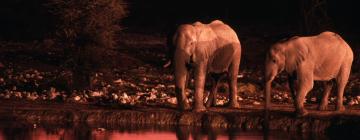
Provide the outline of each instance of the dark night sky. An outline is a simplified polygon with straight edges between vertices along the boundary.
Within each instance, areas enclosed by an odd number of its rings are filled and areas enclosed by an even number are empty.
[[[250,22],[251,24],[261,22],[267,23],[278,22],[297,22],[299,18],[299,11],[298,0],[250,0],[246,1],[242,0],[181,0],[130,0],[130,13],[129,17],[125,23],[144,25],[152,25],[153,23],[174,22],[190,22],[196,20],[201,20],[205,21],[218,18],[234,23]],[[333,22],[352,24],[358,23],[356,18],[360,17],[360,10],[356,6],[355,0],[328,0],[328,13]]]
[[[271,26],[275,23],[295,25],[299,22],[299,11],[298,0],[209,0],[127,0],[129,4],[129,16],[123,20],[123,24],[128,27],[162,29],[167,28],[175,23],[185,23],[192,22],[199,20],[205,23],[213,19],[221,19],[232,25],[238,24],[242,25],[247,24],[251,24],[255,25],[262,24]],[[0,38],[11,39],[23,38],[28,39],[40,39],[45,36],[54,28],[53,17],[47,13],[47,9],[43,7],[44,0],[4,0],[0,6]],[[354,0],[327,0],[328,13],[336,28],[345,30],[354,33],[359,33],[359,23],[357,19],[360,17],[360,9]]]
[[[169,23],[178,22],[191,22],[197,20],[207,21],[213,19],[222,19],[228,22],[236,23],[241,22],[256,21],[260,22],[265,21],[276,21],[274,20],[289,21],[294,20],[297,13],[297,9],[296,1],[286,0],[276,0],[276,3],[271,1],[257,0],[246,1],[226,0],[219,1],[193,0],[172,1],[156,0],[151,1],[147,0],[131,0],[130,5],[131,5],[130,10],[131,12],[128,19],[128,23],[133,24],[148,25],[159,22],[171,22]],[[286,6],[282,6],[277,3],[280,3]]]

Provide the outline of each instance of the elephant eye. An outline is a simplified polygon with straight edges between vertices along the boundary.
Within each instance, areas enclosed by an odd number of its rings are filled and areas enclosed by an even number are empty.
[[[274,63],[276,63],[276,60],[274,59],[271,61]]]

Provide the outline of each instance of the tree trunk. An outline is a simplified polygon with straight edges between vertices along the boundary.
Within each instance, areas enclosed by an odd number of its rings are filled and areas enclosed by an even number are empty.
[[[325,0],[299,0],[299,7],[300,19],[299,23],[300,29],[300,33],[304,34],[305,35],[316,34],[322,31],[331,29],[331,24],[330,19],[327,13],[327,1]]]

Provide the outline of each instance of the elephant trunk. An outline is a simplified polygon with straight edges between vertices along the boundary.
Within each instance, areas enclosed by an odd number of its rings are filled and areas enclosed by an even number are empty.
[[[188,107],[187,99],[185,93],[186,83],[188,75],[188,71],[186,67],[186,63],[188,59],[187,55],[184,51],[180,50],[177,50],[175,53],[174,59],[175,71],[175,90],[178,103],[178,107],[183,110],[186,110]]]
[[[271,84],[277,74],[277,70],[272,69],[267,67],[265,70],[265,109],[268,110],[270,109],[271,99]]]
[[[271,95],[270,97],[271,89],[271,81],[267,81],[265,85],[265,109],[268,110],[270,109]]]
[[[164,63],[163,68],[166,68],[170,66],[171,64],[171,60],[167,60],[165,64]]]

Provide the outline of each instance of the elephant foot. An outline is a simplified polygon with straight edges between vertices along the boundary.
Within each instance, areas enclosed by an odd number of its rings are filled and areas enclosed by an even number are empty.
[[[198,107],[194,107],[193,112],[202,112],[206,111],[206,110],[205,106],[196,106]]]
[[[336,111],[342,112],[346,110],[345,109],[344,105],[340,105],[342,106],[337,106],[336,109]]]
[[[320,105],[318,108],[318,110],[322,111],[327,110],[327,105]]]
[[[191,108],[189,104],[187,103],[181,103],[183,104],[178,104],[178,108],[183,111],[190,110]]]
[[[308,111],[305,109],[299,109],[297,110],[296,111],[296,116],[299,117],[303,117],[307,115],[308,115]]]
[[[230,101],[227,105],[228,108],[239,109],[240,108],[240,104],[236,101]]]

